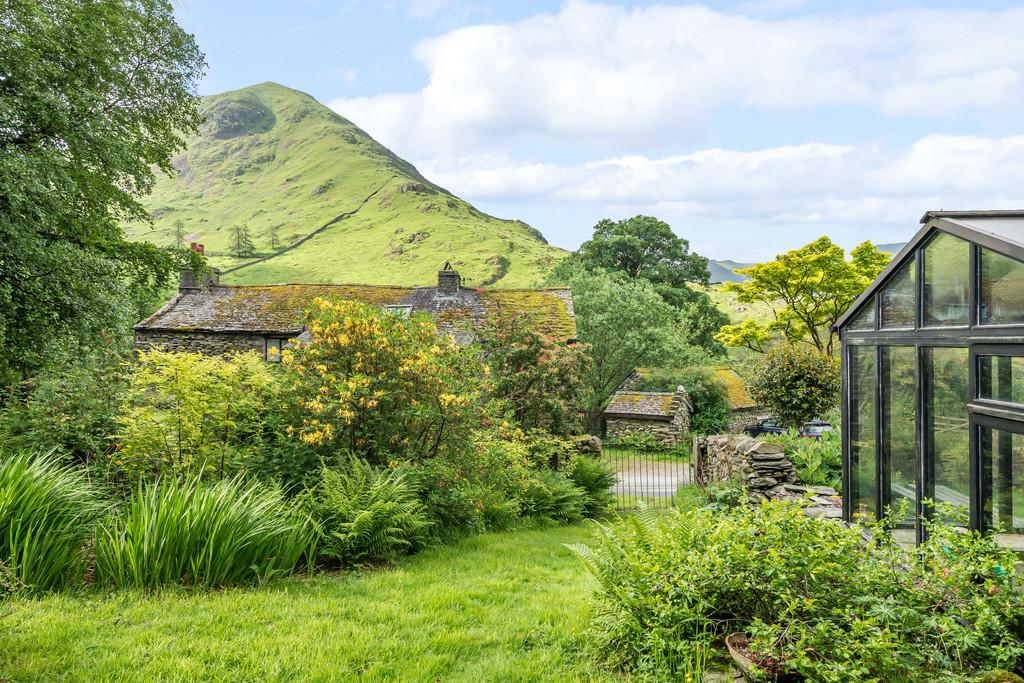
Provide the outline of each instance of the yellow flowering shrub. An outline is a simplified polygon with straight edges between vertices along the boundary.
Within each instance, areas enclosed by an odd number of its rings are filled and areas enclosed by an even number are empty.
[[[282,354],[283,366],[290,370],[292,387],[301,415],[289,433],[311,446],[336,446],[350,450],[377,464],[393,459],[418,459],[434,456],[449,443],[464,438],[483,417],[479,404],[484,375],[480,360],[473,350],[460,347],[453,339],[439,331],[428,316],[408,317],[359,302],[317,298],[306,314],[307,339],[286,349]]]

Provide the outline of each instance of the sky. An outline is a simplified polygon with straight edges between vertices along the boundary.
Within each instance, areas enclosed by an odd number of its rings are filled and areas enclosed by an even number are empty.
[[[551,243],[571,249],[588,239],[597,220],[644,214],[660,217],[705,257],[760,261],[824,235],[848,248],[864,240],[888,243],[908,240],[925,210],[1023,208],[1024,199],[1024,5],[1007,2],[943,2],[752,0],[699,4],[593,1],[351,0],[174,0],[179,23],[195,34],[210,63],[199,92],[209,95],[270,80],[308,93],[358,125],[446,189],[497,216],[521,219],[540,229]]]

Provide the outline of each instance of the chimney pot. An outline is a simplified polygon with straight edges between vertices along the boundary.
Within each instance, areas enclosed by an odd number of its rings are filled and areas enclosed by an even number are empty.
[[[451,267],[450,263],[446,262],[441,270],[438,271],[437,295],[441,297],[453,297],[458,295],[461,283],[461,279],[459,273]]]

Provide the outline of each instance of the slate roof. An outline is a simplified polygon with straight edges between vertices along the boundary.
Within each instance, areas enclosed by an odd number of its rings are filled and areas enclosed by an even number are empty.
[[[670,421],[674,414],[672,409],[675,392],[653,392],[619,391],[614,393],[608,405],[604,411],[605,416],[618,417],[663,420]]]
[[[923,226],[900,251],[837,321],[832,329],[839,329],[846,325],[875,292],[882,287],[917,248],[938,229],[1018,260],[1024,260],[1024,210],[997,210],[993,211],[928,211],[919,219]]]
[[[303,313],[317,296],[359,301],[372,305],[408,307],[411,313],[430,313],[442,328],[453,331],[475,329],[499,311],[530,314],[557,339],[572,340],[577,336],[571,289],[496,289],[492,290],[461,288],[456,296],[438,297],[436,287],[407,287],[372,285],[292,284],[271,285],[213,285],[204,290],[182,292],[151,316],[137,325],[136,330],[153,331],[251,333],[294,337],[303,331]]]

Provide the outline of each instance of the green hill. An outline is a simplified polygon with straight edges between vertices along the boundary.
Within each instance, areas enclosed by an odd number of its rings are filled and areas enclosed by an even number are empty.
[[[146,203],[155,225],[129,225],[129,236],[167,246],[176,242],[175,222],[184,224],[184,242],[203,242],[212,264],[222,269],[225,283],[317,282],[430,284],[446,260],[457,266],[468,286],[526,286],[534,283],[566,252],[548,245],[540,233],[523,222],[490,217],[422,176],[414,167],[371,138],[366,132],[305,94],[272,82],[205,98],[201,106],[207,118],[199,134],[190,139],[187,151],[173,161],[178,173],[173,177],[162,176]],[[234,256],[234,225],[247,225],[256,251],[245,259]]]

